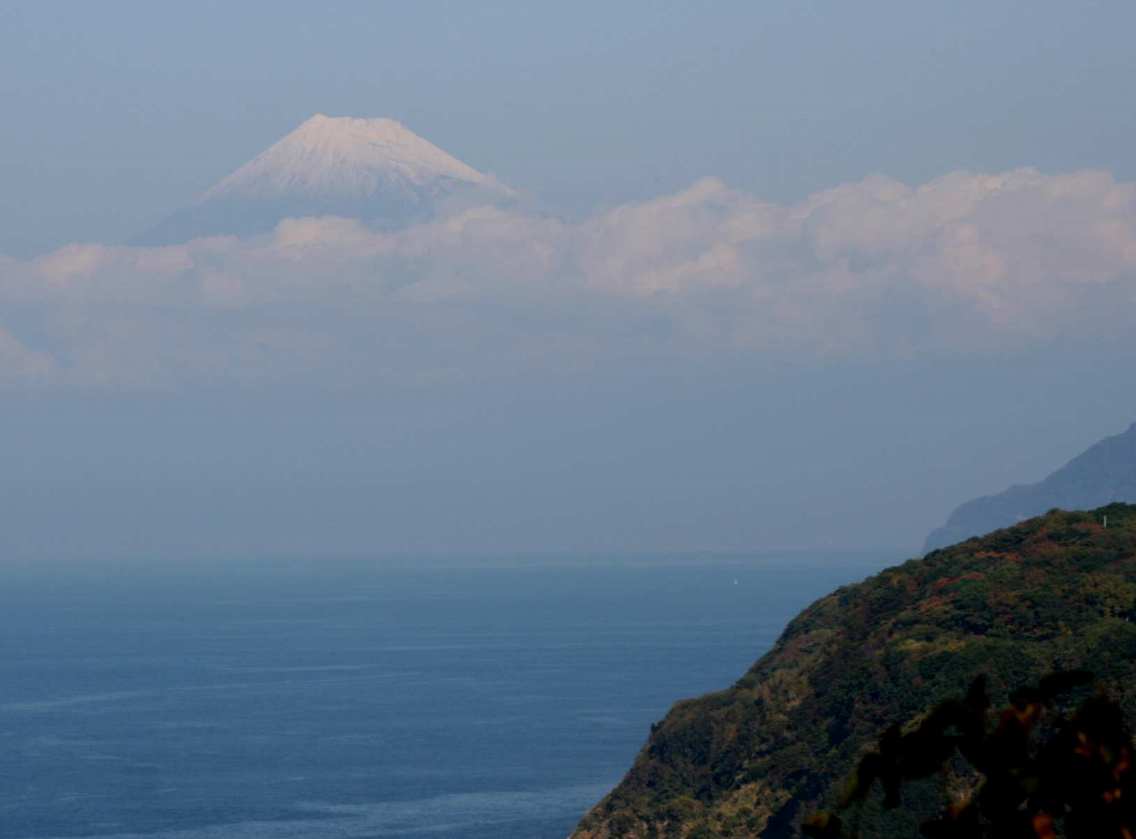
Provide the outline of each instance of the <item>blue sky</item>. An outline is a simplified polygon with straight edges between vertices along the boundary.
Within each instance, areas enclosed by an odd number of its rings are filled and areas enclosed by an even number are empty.
[[[220,555],[742,550],[771,547],[915,549],[957,502],[1038,477],[1136,418],[1131,372],[1136,356],[1136,111],[1131,106],[1136,8],[1125,2],[655,3],[645,3],[297,3],[4,3],[0,24],[0,390],[6,407],[0,449],[8,555]],[[533,205],[387,235],[346,220],[289,220],[269,236],[148,249],[117,247],[315,114],[395,117],[454,155],[528,193]]]

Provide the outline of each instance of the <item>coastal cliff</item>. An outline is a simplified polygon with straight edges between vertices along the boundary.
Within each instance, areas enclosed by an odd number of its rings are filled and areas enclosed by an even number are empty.
[[[754,837],[798,837],[802,818],[817,808],[832,804],[858,758],[887,726],[911,720],[931,704],[964,691],[975,675],[987,674],[994,700],[1003,702],[1013,688],[1053,670],[1083,668],[1094,672],[1101,688],[1121,701],[1130,722],[1136,717],[1136,511],[1136,507],[1116,504],[1090,512],[1053,512],[887,570],[859,584],[843,587],[807,608],[791,622],[774,647],[729,689],[679,703],[657,724],[627,776],[579,823],[574,839]],[[882,814],[878,823],[864,826],[864,837],[911,836],[913,822]]]

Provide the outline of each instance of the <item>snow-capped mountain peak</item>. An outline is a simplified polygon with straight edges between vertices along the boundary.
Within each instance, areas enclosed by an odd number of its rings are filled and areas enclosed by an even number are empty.
[[[397,121],[385,118],[367,119],[316,115],[203,193],[194,204],[176,213],[136,240],[137,244],[165,244],[210,235],[248,235],[270,231],[282,218],[321,215],[335,215],[363,219],[383,227],[397,227],[434,217],[454,207],[505,202],[516,196],[512,190],[466,164],[421,137]]]
[[[397,121],[389,119],[332,118],[318,113],[254,159],[221,181],[204,195],[205,199],[236,193],[270,197],[302,192],[329,197],[336,195],[363,196],[400,181],[423,187],[440,178],[478,186],[493,186],[491,179],[420,137]]]

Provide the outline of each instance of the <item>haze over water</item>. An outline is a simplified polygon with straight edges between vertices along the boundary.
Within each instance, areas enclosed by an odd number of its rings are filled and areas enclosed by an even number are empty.
[[[731,685],[807,602],[921,547],[961,502],[1035,482],[1136,419],[1136,108],[1131,108],[1136,3],[958,0],[952,4],[625,0],[376,3],[257,0],[185,3],[0,2],[0,688],[0,839],[561,838],[631,765],[650,728],[676,700]],[[324,560],[399,555],[400,562]]]
[[[375,562],[341,561],[9,565],[1,572],[0,609],[6,627],[0,646],[0,821],[5,839],[90,836],[146,839],[459,836],[471,839],[560,839],[624,772],[655,722],[677,698],[728,686],[771,644],[790,616],[811,600],[886,564],[880,556],[775,555],[739,558]]]

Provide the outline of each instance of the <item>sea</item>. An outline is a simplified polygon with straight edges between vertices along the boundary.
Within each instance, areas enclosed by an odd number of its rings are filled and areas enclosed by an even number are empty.
[[[325,560],[105,561],[0,563],[0,836],[4,839],[242,839],[446,837],[465,839],[561,839],[628,769],[650,730],[676,700],[728,687],[772,644],[796,611],[830,591],[896,562],[898,555],[786,552],[746,556]]]

